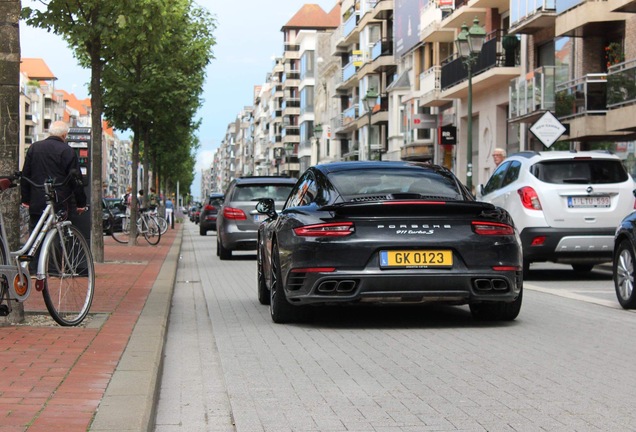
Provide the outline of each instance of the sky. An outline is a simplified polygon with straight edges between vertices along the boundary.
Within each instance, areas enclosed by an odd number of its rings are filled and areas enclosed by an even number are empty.
[[[213,48],[214,57],[206,71],[207,76],[202,96],[203,102],[198,114],[202,121],[198,134],[201,145],[197,155],[196,175],[191,191],[194,196],[200,196],[200,170],[210,166],[214,152],[223,139],[228,124],[233,121],[243,107],[253,105],[253,86],[263,84],[267,74],[274,66],[273,58],[283,54],[283,34],[280,30],[306,3],[318,4],[327,13],[337,4],[339,0],[277,0],[270,2],[259,0],[228,1],[198,0],[198,4],[208,10],[216,19],[217,27],[214,33],[216,44]],[[28,26],[22,21],[20,25],[21,41],[21,57],[43,58],[57,79],[56,87],[74,93],[79,99],[88,97],[89,70],[79,67],[72,51],[60,36]],[[35,6],[35,0],[22,0],[22,6]],[[119,138],[128,138],[127,133],[119,132]]]

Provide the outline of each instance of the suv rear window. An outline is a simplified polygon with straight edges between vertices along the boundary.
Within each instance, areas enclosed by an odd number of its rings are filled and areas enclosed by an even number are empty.
[[[294,184],[279,184],[277,185],[237,185],[233,193],[231,201],[255,201],[261,198],[271,198],[277,201],[285,201],[288,197]]]
[[[531,173],[540,180],[547,183],[558,184],[597,184],[620,183],[627,181],[628,175],[622,164],[619,160],[586,159],[587,160],[573,159],[550,161],[539,162],[531,167]]]

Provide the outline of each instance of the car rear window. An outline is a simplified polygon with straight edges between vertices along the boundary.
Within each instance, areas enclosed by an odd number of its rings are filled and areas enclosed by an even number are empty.
[[[398,169],[375,169],[371,170],[353,170],[330,173],[330,179],[342,196],[350,196],[380,194],[417,194],[430,197],[441,197],[460,200],[462,195],[454,179],[432,171],[418,171],[411,169],[402,170]]]
[[[600,184],[619,183],[627,181],[628,175],[621,162],[617,160],[585,159],[569,159],[567,160],[545,161],[533,165],[531,169],[531,173],[540,180],[547,183],[558,184]]]
[[[231,201],[256,201],[262,198],[271,198],[277,201],[285,201],[289,195],[294,184],[278,184],[276,185],[237,185],[234,191]]]

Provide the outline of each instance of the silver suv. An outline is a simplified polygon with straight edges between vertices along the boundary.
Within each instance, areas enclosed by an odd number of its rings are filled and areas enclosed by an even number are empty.
[[[532,262],[548,261],[571,264],[575,271],[590,271],[594,265],[612,261],[613,243],[614,234],[622,219],[635,209],[634,183],[617,156],[607,152],[595,151],[574,152],[564,151],[522,152],[510,156],[499,165],[485,186],[480,185],[477,198],[504,208],[510,213],[519,231],[522,242],[524,259],[524,271],[526,275]]]
[[[258,225],[268,217],[257,212],[255,206],[260,198],[273,198],[278,211],[282,208],[297,180],[288,177],[270,176],[255,176],[253,177],[242,177],[232,180],[226,191],[222,208],[216,218],[217,236],[217,255],[222,260],[231,259],[233,250],[257,250]]]

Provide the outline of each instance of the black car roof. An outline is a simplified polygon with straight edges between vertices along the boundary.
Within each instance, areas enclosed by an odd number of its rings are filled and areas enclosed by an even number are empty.
[[[237,185],[256,184],[295,184],[297,181],[297,179],[284,176],[252,176],[250,177],[239,177],[234,180]]]
[[[396,168],[419,169],[426,169],[439,172],[440,171],[447,171],[446,168],[436,165],[428,163],[404,161],[351,161],[347,162],[337,162],[315,166],[316,168],[327,174],[333,172],[355,170],[379,168]]]

